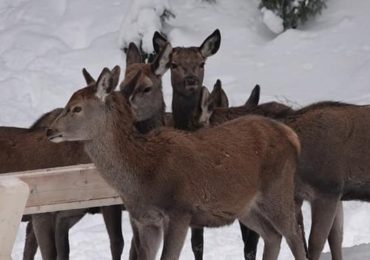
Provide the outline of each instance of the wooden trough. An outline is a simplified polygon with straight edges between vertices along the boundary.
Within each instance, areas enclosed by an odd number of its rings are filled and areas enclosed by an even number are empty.
[[[11,259],[11,253],[19,226],[23,214],[29,214],[49,212],[74,209],[105,206],[119,204],[123,204],[118,195],[102,178],[93,164],[79,165],[46,169],[9,173],[0,175],[0,260],[6,260]]]

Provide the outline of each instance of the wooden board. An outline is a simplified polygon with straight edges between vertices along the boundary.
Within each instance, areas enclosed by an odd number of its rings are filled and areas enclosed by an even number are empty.
[[[27,184],[17,178],[12,178],[10,177],[1,181],[0,182],[0,260],[11,260],[11,252],[16,236],[17,231],[21,220],[24,209],[29,193],[29,189]]]
[[[100,175],[93,164],[78,165],[46,169],[4,174],[0,175],[0,181],[9,178],[18,178],[29,185],[30,193],[25,209],[24,214],[40,213],[71,209],[104,206],[118,204],[123,204],[118,195],[105,181]]]

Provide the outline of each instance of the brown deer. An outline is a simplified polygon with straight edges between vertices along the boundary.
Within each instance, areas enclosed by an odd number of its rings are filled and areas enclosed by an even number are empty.
[[[169,52],[164,51],[157,56],[153,63],[149,64],[142,63],[142,56],[138,48],[134,43],[130,43],[126,55],[126,75],[125,79],[120,85],[121,92],[130,102],[132,111],[135,116],[135,128],[141,133],[146,133],[158,127],[163,126],[165,118],[165,106],[162,89],[162,75],[166,72],[168,68],[162,66],[163,60],[168,58]],[[144,236],[141,237],[141,241],[138,240],[138,232],[157,232],[159,235],[161,231],[161,227],[148,228],[144,231],[133,225],[133,229],[134,237],[132,241],[132,245],[130,251],[130,259],[139,259],[136,257],[142,246],[147,252],[151,249],[147,247],[147,243]],[[87,84],[91,84],[96,82],[94,78],[84,69],[84,74],[87,79]],[[141,77],[137,78],[132,77],[139,71],[142,72]],[[121,221],[120,216],[115,218],[115,221]]]
[[[0,127],[0,173],[30,170],[78,164],[91,162],[89,158],[84,151],[82,144],[75,142],[74,143],[53,145],[45,138],[45,130],[63,109],[55,109],[39,118],[30,128]],[[69,252],[68,231],[71,227],[87,213],[92,211],[89,209],[76,210],[39,214],[24,217],[25,220],[33,220],[27,225],[26,234],[26,240],[23,259],[28,260],[33,260],[39,243],[43,259],[68,259]],[[120,222],[112,221],[110,219],[111,212],[121,212],[120,206],[101,207],[106,222],[115,224],[107,225],[108,233],[110,238],[112,254],[113,259],[119,259],[123,249],[123,240],[121,232],[115,231],[121,228]],[[121,238],[118,237],[120,232]]]
[[[174,127],[183,130],[195,130],[194,115],[198,114],[197,108],[203,83],[205,64],[207,58],[215,54],[219,49],[221,41],[221,35],[218,29],[207,37],[199,47],[178,47],[174,48],[171,57],[171,62],[170,66],[171,74],[171,81],[173,90],[172,105],[173,118],[174,122]],[[254,260],[256,252],[257,240],[254,241],[248,237],[256,237],[256,233],[247,229],[240,223],[244,247],[245,260]],[[203,229],[194,229],[192,232],[192,247],[196,260],[203,260]],[[168,43],[167,39],[158,32],[155,32],[153,39],[154,52],[158,52]],[[249,243],[246,243],[248,239]]]
[[[84,141],[85,149],[106,181],[120,194],[134,222],[143,225],[165,225],[163,250],[161,260],[178,259],[189,226],[197,227],[210,226],[215,227],[229,224],[238,219],[260,233],[265,241],[264,259],[277,259],[282,235],[286,238],[296,260],[305,259],[304,242],[295,217],[294,187],[295,167],[300,147],[298,138],[292,130],[283,124],[262,117],[252,116],[230,122],[218,127],[200,130],[193,134],[175,130],[170,128],[161,128],[144,135],[139,133],[134,126],[135,122],[129,100],[119,93],[114,92],[113,73],[105,67],[96,83],[79,90],[73,94],[63,111],[53,123],[47,133],[49,140],[56,143],[67,141]],[[141,78],[140,71],[133,78]],[[148,259],[143,256],[138,259]]]
[[[86,212],[96,212],[99,210],[94,208],[86,210],[76,210],[42,214],[34,215],[33,217],[39,239],[41,239],[42,249],[44,259],[68,259],[69,251],[68,230],[85,215]],[[149,86],[154,90],[147,93],[147,89],[136,89],[135,92],[136,97],[133,103],[133,107],[139,108],[137,116],[136,126],[140,131],[145,132],[155,127],[162,125],[164,110],[164,104],[160,77],[162,75],[155,75],[148,70],[147,72],[152,74],[152,79],[156,84]],[[110,206],[101,208],[110,239],[111,243],[112,259],[120,259],[123,247],[123,238],[121,230],[121,210],[120,206]],[[35,253],[37,248],[37,243],[31,246],[33,232],[31,224],[27,229],[27,240],[25,248],[26,259],[33,259]],[[31,129],[42,128],[46,128],[61,110],[57,109],[42,117],[34,123]],[[135,56],[135,44],[130,49],[127,57],[127,63],[133,63]],[[96,80],[83,68],[83,74],[88,85],[91,84]],[[140,91],[144,92],[151,102],[146,102],[139,97]],[[142,64],[135,67],[149,67],[151,66]],[[140,115],[146,113],[145,119]],[[66,159],[61,157],[60,162]],[[157,64],[152,64],[153,68]],[[118,82],[118,77],[114,80]],[[56,166],[53,164],[48,167]],[[50,235],[48,237],[45,233]]]
[[[155,74],[150,68],[154,68],[160,64],[156,64],[162,61],[160,56],[151,64],[137,64],[133,65],[134,69],[138,69],[138,67],[144,68],[150,78],[151,85],[140,88],[135,89],[135,93],[131,95],[133,101],[132,106],[135,115],[136,121],[135,125],[140,132],[146,132],[156,127],[163,125],[163,116],[165,108],[163,98],[161,82],[161,77],[167,69],[161,72],[163,74]],[[44,214],[37,216],[40,220],[35,223],[42,222],[43,227],[47,223],[53,222],[53,228],[55,223],[56,228],[56,236],[60,239],[66,240],[61,248],[69,245],[68,240],[68,232],[69,228],[82,218],[87,210],[75,210],[66,212],[58,212],[57,215],[53,214]],[[113,259],[120,259],[123,247],[123,239],[121,229],[121,209],[116,206],[103,207],[102,211],[108,232],[110,235],[112,255]],[[136,46],[133,43],[128,50],[127,61],[127,66],[138,62],[137,57],[142,58]],[[83,72],[87,84],[91,84],[95,82],[94,78],[84,69]],[[56,250],[58,253],[58,259],[67,259],[68,255],[59,253],[62,251],[69,253],[69,247],[68,250]],[[146,84],[147,80],[144,76],[143,80]],[[141,94],[146,94],[143,100]],[[114,80],[118,83],[118,77]],[[56,245],[61,244],[56,241]],[[64,232],[58,232],[59,229]],[[145,102],[148,100],[152,102]]]
[[[125,79],[120,86],[121,92],[129,99],[131,107],[135,116],[136,120],[141,120],[140,122],[136,122],[135,125],[140,133],[146,133],[153,129],[163,125],[163,123],[167,126],[173,126],[172,113],[164,113],[165,108],[162,90],[162,85],[159,77],[153,73],[155,71],[152,66],[156,66],[156,62],[150,65],[141,63],[141,56],[139,50],[134,43],[130,44],[127,52],[126,65],[126,74]],[[211,94],[215,101],[214,100],[216,106],[228,106],[228,100],[226,95],[221,86],[214,89]],[[159,233],[158,227],[151,227],[149,231],[139,227],[135,227],[135,223],[132,224],[137,237],[139,232],[143,234],[153,232]],[[137,247],[140,241],[136,241],[136,245],[134,240],[139,238],[134,238],[130,252],[131,254],[130,259],[137,259]],[[143,75],[134,82],[134,77],[139,70]],[[141,240],[145,239],[142,234]],[[144,245],[139,245],[145,247],[145,242]],[[154,252],[150,254],[156,254]]]
[[[296,131],[302,143],[302,154],[298,168],[298,173],[300,181],[296,191],[299,201],[306,200],[311,203],[312,213],[312,224],[309,242],[309,258],[315,260],[319,259],[325,240],[328,239],[333,260],[343,260],[341,247],[343,234],[343,210],[341,201],[354,200],[370,201],[370,177],[366,170],[369,166],[367,147],[370,143],[370,139],[367,134],[370,124],[370,107],[347,104],[343,103],[326,101],[310,105],[298,110],[294,110],[284,105],[275,102],[238,108],[222,109],[216,108],[208,112],[209,121],[210,125],[217,125],[232,119],[248,114],[264,115],[286,123]]]

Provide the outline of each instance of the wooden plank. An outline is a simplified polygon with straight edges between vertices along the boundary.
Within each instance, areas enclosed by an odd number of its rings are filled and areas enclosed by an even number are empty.
[[[48,205],[39,206],[31,207],[26,207],[24,211],[24,215],[30,214],[41,213],[68,210],[86,208],[98,207],[123,204],[123,203],[120,197],[115,197],[113,198],[101,199],[97,199],[86,201],[80,201],[67,203]]]
[[[16,178],[9,177],[9,178],[0,180],[0,248],[0,260],[11,260],[11,253],[16,236],[23,213],[24,209],[29,193],[29,189],[28,185],[24,182]]]
[[[122,203],[118,195],[105,181],[100,175],[93,164],[80,165],[54,168],[3,174],[0,176],[0,180],[12,177],[19,178],[29,185],[31,192],[26,205],[25,214],[39,213],[48,212],[71,209],[118,204]]]

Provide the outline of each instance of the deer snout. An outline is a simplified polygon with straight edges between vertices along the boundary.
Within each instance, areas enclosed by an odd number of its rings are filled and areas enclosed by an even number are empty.
[[[48,141],[56,142],[60,142],[62,141],[62,137],[63,137],[61,133],[58,133],[60,132],[56,130],[51,128],[48,128],[46,132],[47,138],[50,140]]]
[[[195,77],[191,76],[190,77],[186,77],[184,80],[185,84],[185,89],[191,91],[195,91],[198,87],[199,83],[199,79]]]

